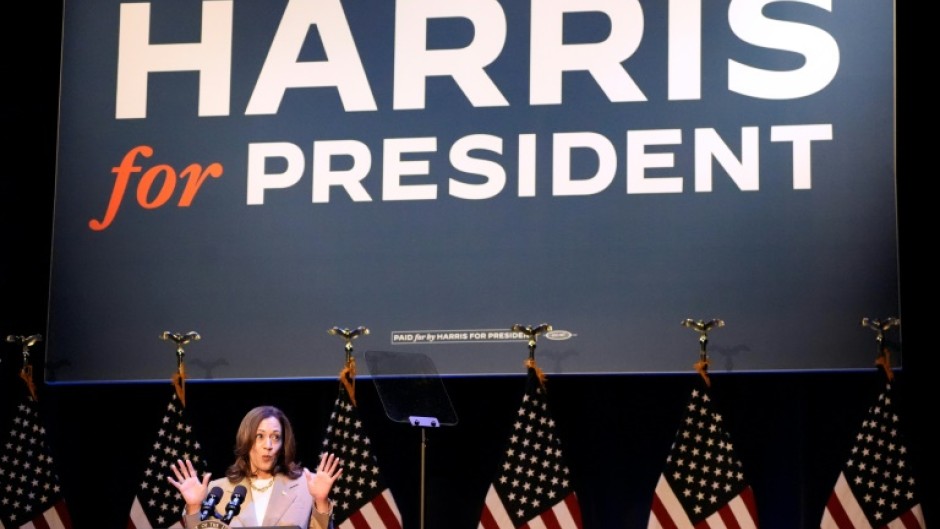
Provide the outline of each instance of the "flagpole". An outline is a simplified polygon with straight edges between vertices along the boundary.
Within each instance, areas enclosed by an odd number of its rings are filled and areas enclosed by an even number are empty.
[[[696,331],[699,333],[699,340],[700,346],[699,361],[694,364],[696,371],[701,375],[705,382],[706,386],[710,387],[710,379],[708,375],[708,369],[710,362],[707,351],[708,337],[708,332],[714,328],[719,328],[725,325],[724,321],[718,318],[707,321],[688,318],[681,322],[681,325]]]
[[[861,324],[876,333],[878,355],[874,363],[884,370],[886,378],[875,403],[869,407],[854,438],[851,450],[834,484],[818,525],[819,529],[842,529],[848,520],[851,527],[902,527],[912,529],[926,529],[924,511],[917,489],[913,465],[909,464],[913,458],[900,427],[899,410],[893,397],[890,346],[886,339],[886,333],[893,328],[900,328],[900,318],[892,317],[884,320],[863,318]],[[895,344],[900,349],[900,341]]]
[[[513,332],[524,334],[528,339],[529,355],[525,362],[527,373],[525,380],[525,391],[518,409],[518,418],[514,424],[496,476],[489,486],[477,527],[481,529],[501,529],[515,527],[550,527],[560,529],[583,529],[580,505],[563,452],[556,424],[550,412],[545,373],[537,366],[535,355],[538,335],[552,331],[550,324],[544,323],[534,327],[517,324],[510,327]],[[515,494],[523,489],[531,493]]]
[[[654,489],[648,527],[738,527],[742,529],[755,529],[759,528],[757,506],[753,489],[745,477],[742,462],[735,453],[729,433],[723,426],[723,415],[709,395],[711,386],[708,374],[709,359],[707,349],[709,331],[725,326],[721,319],[703,320],[686,319],[680,324],[699,333],[699,360],[693,365],[705,382],[704,387],[694,386],[682,416],[665,464]]]
[[[33,377],[33,366],[30,362],[30,348],[43,339],[40,334],[26,336],[8,335],[6,342],[18,343],[22,346],[23,364],[19,375],[29,389],[29,395],[22,396],[24,400],[16,409],[9,432],[9,441],[0,447],[0,476],[10,478],[2,480],[4,510],[0,510],[0,528],[51,527],[73,529],[72,521],[53,461],[53,454],[49,451],[44,426],[40,418],[37,390]],[[17,484],[13,486],[14,478]]]
[[[8,335],[5,340],[10,343],[18,343],[22,345],[23,366],[21,370],[20,377],[26,384],[34,401],[38,401],[38,396],[32,374],[32,366],[30,363],[30,348],[38,342],[42,340],[41,334],[35,334],[30,336]]]
[[[327,330],[328,334],[341,337],[345,340],[344,349],[345,358],[343,370],[340,373],[340,381],[345,387],[352,403],[356,405],[355,387],[356,365],[355,357],[353,355],[353,349],[352,341],[361,335],[368,335],[370,332],[368,328],[360,326],[355,329],[342,328],[335,326]]]
[[[176,370],[169,379],[173,389],[156,430],[150,453],[143,466],[141,485],[133,497],[127,517],[127,529],[151,529],[160,527],[179,526],[174,519],[178,511],[166,509],[172,501],[183,502],[178,490],[166,478],[166,469],[175,464],[178,458],[190,461],[198,475],[205,475],[208,471],[208,464],[203,454],[202,446],[195,434],[194,424],[189,420],[186,411],[185,384],[186,378],[184,346],[202,337],[196,332],[179,333],[164,331],[157,338],[175,344]]]
[[[185,407],[186,403],[185,394],[185,384],[186,378],[184,358],[185,354],[183,346],[191,342],[200,340],[201,336],[196,331],[191,331],[185,334],[179,333],[172,333],[169,331],[165,331],[160,335],[160,339],[167,341],[171,341],[176,344],[177,366],[177,371],[173,376],[171,380],[182,405]]]
[[[403,529],[402,517],[394,498],[380,471],[375,450],[356,403],[355,384],[357,360],[353,354],[353,340],[360,336],[369,334],[369,329],[361,326],[355,329],[335,327],[327,330],[328,334],[344,338],[345,365],[339,374],[339,388],[322,443],[323,450],[332,452],[340,457],[343,473],[334,485],[332,494],[334,509],[331,527],[346,527],[360,517],[369,517],[365,525],[372,529]]]
[[[862,318],[861,325],[875,331],[878,355],[874,363],[882,367],[889,382],[893,380],[893,372],[891,367],[890,350],[889,346],[885,341],[885,333],[893,328],[900,328],[900,319],[896,317],[891,317],[884,320],[878,320],[867,318]]]
[[[525,326],[521,324],[514,324],[511,328],[512,331],[521,333],[528,337],[528,344],[529,354],[525,365],[535,370],[537,376],[540,382],[544,385],[546,378],[543,371],[537,365],[535,358],[535,350],[537,346],[537,339],[539,335],[552,331],[553,329],[551,325],[547,323],[543,323],[536,326]]]

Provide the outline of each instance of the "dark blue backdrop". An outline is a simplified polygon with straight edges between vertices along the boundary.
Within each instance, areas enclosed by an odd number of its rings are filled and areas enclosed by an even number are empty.
[[[840,2],[828,10],[803,2],[773,2],[762,15],[733,24],[754,2],[709,2],[702,5],[700,51],[678,54],[700,61],[701,75],[670,71],[669,51],[695,40],[689,29],[671,30],[666,2],[610,3],[628,9],[609,17],[596,11],[539,17],[527,2],[481,2],[469,15],[495,10],[479,28],[460,15],[429,20],[426,47],[439,51],[497,42],[485,73],[506,106],[486,106],[470,99],[467,86],[445,76],[428,78],[423,108],[403,108],[393,87],[406,67],[432,58],[395,60],[417,36],[394,25],[422,3],[358,2],[310,29],[297,61],[336,60],[339,78],[350,79],[360,61],[376,110],[347,110],[334,88],[287,88],[276,113],[247,115],[269,53],[289,22],[280,22],[286,2],[244,0],[206,4],[232,7],[231,30],[230,46],[198,64],[230,65],[230,75],[184,71],[144,73],[146,91],[121,88],[134,66],[158,61],[119,45],[122,36],[158,54],[171,44],[201,42],[202,2],[138,3],[99,0],[65,4],[48,340],[49,357],[60,365],[48,382],[162,380],[167,346],[156,339],[162,331],[198,331],[204,339],[192,356],[214,370],[192,369],[194,379],[332,378],[333,326],[370,328],[370,348],[424,352],[447,374],[511,374],[517,372],[520,338],[492,336],[514,325],[549,323],[562,332],[541,342],[542,355],[549,373],[685,373],[690,337],[680,320],[722,318],[728,325],[712,337],[712,349],[724,356],[715,369],[734,371],[866,369],[869,335],[857,330],[861,317],[882,318],[899,314],[893,108],[893,13],[889,2]],[[564,72],[558,103],[532,102],[552,77],[537,77],[539,68],[564,61],[562,49],[544,56],[549,33],[559,25],[565,47],[589,46],[624,33],[637,36],[616,42],[615,73]],[[759,97],[732,88],[735,63],[779,73]],[[356,185],[317,192],[316,183],[354,167],[362,170]],[[207,172],[213,163],[221,165],[190,198],[184,198],[189,163]],[[150,6],[150,21],[121,29],[121,8]],[[348,24],[357,54],[337,59],[335,30]],[[793,87],[809,76],[817,84],[798,95],[769,95],[770,88]],[[217,115],[201,115],[200,96],[229,101]],[[121,206],[103,229],[94,229],[115,193]],[[450,149],[466,141],[475,167],[464,166]],[[128,116],[125,99],[145,96],[145,112]],[[344,154],[315,167],[314,158],[332,146]],[[477,198],[458,198],[454,181],[474,188]],[[681,100],[671,94],[669,84],[701,93]],[[617,100],[608,92],[632,83],[637,90]],[[294,170],[283,189],[268,175]],[[676,20],[690,19],[692,10],[676,7]],[[224,80],[203,94],[199,81]],[[507,33],[501,42],[495,21],[504,19]],[[804,132],[800,142],[788,139],[794,128]],[[405,190],[395,192],[396,172]],[[575,144],[568,160],[565,140]]]

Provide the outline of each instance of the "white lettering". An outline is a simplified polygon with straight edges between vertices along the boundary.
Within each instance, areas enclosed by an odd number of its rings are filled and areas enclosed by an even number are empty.
[[[498,57],[506,40],[507,25],[504,13],[496,0],[411,0],[396,3],[396,17],[394,59],[394,109],[424,109],[426,102],[425,90],[427,77],[436,76],[450,76],[455,81],[475,107],[508,106],[508,102],[484,69]],[[474,25],[473,42],[461,49],[427,50],[427,22],[433,18],[457,18],[466,18]]]
[[[194,43],[150,44],[150,3],[121,3],[120,8],[120,18],[115,115],[116,119],[147,118],[148,73],[155,72],[199,71],[199,93],[198,116],[225,116],[229,114],[230,99],[232,31],[232,0],[217,0],[203,3],[201,34],[202,41]]]
[[[315,87],[336,87],[346,111],[368,111],[378,109],[369,84],[340,0],[290,0],[288,3],[247,107],[245,115],[276,114],[287,88]],[[300,62],[296,61],[311,26],[317,25],[328,60]]]
[[[455,142],[450,151],[450,162],[455,169],[472,174],[476,174],[484,177],[485,182],[478,184],[467,183],[451,178],[449,192],[451,196],[464,199],[475,200],[491,198],[497,195],[505,187],[506,179],[506,174],[501,165],[492,161],[471,157],[470,152],[477,149],[490,151],[502,155],[502,140],[499,136],[477,134],[463,137]]]
[[[518,197],[534,197],[536,194],[536,134],[519,134],[518,170]]]
[[[759,139],[757,127],[744,127],[741,131],[741,160],[739,161],[714,129],[708,129],[704,128],[695,130],[695,192],[712,192],[712,162],[713,157],[726,170],[731,178],[742,191],[757,191],[759,187]]]
[[[728,60],[728,86],[730,91],[756,98],[776,100],[795,99],[811,95],[825,88],[832,80],[838,71],[840,54],[837,42],[831,35],[820,28],[799,23],[764,18],[763,11],[768,4],[780,1],[798,1],[831,11],[831,0],[732,0],[728,15],[730,27],[736,35],[744,41],[756,46],[793,52],[803,55],[805,62],[800,68],[787,71],[776,71],[752,67],[733,60]]]
[[[271,143],[255,143],[249,144],[247,171],[247,205],[264,205],[264,194],[266,189],[282,189],[290,187],[299,182],[303,175],[305,164],[303,152],[299,147],[291,143],[283,142],[275,142]],[[282,158],[286,164],[284,171],[267,173],[267,166],[270,158]]]
[[[676,169],[674,146],[682,146],[683,130],[677,129],[630,130],[626,132],[625,156],[619,161],[617,148],[605,135],[595,132],[556,133],[552,135],[551,170],[551,197],[596,195],[610,189],[620,165],[626,168],[626,195],[683,193],[685,178],[692,178],[694,193],[713,192],[713,162],[718,162],[739,190],[747,192],[760,190],[760,131],[758,127],[743,127],[740,131],[740,154],[736,155],[713,128],[695,128],[692,167],[684,167],[692,176],[663,175],[665,169]],[[439,185],[435,180],[444,171],[431,166],[444,162],[436,137],[388,138],[382,141],[381,196],[383,201],[437,200]],[[470,176],[449,176],[446,181],[449,196],[464,200],[482,200],[492,198],[505,191],[509,179],[503,157],[507,141],[502,137],[486,134],[472,134],[457,138],[450,146],[446,160],[451,168]],[[333,188],[342,188],[353,202],[361,203],[374,201],[365,187],[366,179],[378,172],[373,166],[370,146],[357,140],[319,140],[312,143],[312,204],[330,203]],[[299,146],[284,142],[248,144],[248,205],[264,204],[266,191],[290,188],[299,182],[305,173],[305,158]],[[778,125],[770,128],[770,142],[790,143],[793,168],[793,189],[811,189],[812,142],[832,140],[832,124],[806,125]],[[534,197],[537,193],[535,165],[537,134],[519,134],[516,139],[519,153],[518,197]],[[779,174],[779,159],[774,158],[773,174]]]
[[[644,23],[642,8],[637,0],[538,0],[531,2],[532,18],[530,53],[530,104],[535,105],[561,104],[562,100],[562,74],[567,71],[588,71],[611,102],[646,101],[646,97],[621,64],[637,50],[642,39]],[[595,43],[563,44],[563,20],[565,13],[583,12],[595,11],[608,15],[612,29],[605,40]]]
[[[330,187],[343,187],[354,202],[369,202],[373,200],[361,182],[371,169],[372,159],[371,153],[367,145],[359,141],[347,140],[326,141],[322,140],[314,142],[313,149],[313,180],[312,199],[313,203],[328,203],[330,196]],[[332,163],[336,157],[348,157],[353,162],[348,170],[334,170]]]
[[[560,196],[589,195],[599,193],[608,187],[615,177],[617,161],[616,151],[611,141],[599,133],[585,132],[576,133],[557,133],[553,135],[553,195]],[[573,149],[590,149],[597,155],[598,165],[594,175],[576,180],[572,180],[571,169],[571,153]]]
[[[628,131],[627,136],[627,194],[681,193],[683,189],[683,182],[682,177],[664,177],[646,178],[646,168],[670,168],[674,166],[674,152],[662,152],[652,153],[646,152],[646,147],[650,145],[672,145],[681,144],[682,132],[676,129]]]
[[[669,0],[668,27],[668,100],[697,100],[701,98],[701,63],[702,13],[701,0]]]
[[[425,109],[427,84],[432,77],[452,79],[473,107],[506,107],[510,104],[486,69],[503,54],[510,28],[500,0],[411,0],[395,4],[394,42],[384,44],[392,47],[391,105],[397,110]],[[637,52],[644,37],[645,17],[639,0],[540,0],[531,2],[528,64],[513,65],[523,77],[528,67],[529,105],[561,105],[566,72],[586,72],[611,103],[644,102],[648,99],[624,65]],[[276,115],[289,88],[335,88],[346,112],[375,111],[379,109],[341,0],[288,0],[246,106],[245,115]],[[116,119],[147,118],[149,73],[194,72],[199,74],[198,116],[228,116],[230,112],[233,41],[233,0],[202,1],[201,41],[151,44],[151,2],[127,2],[120,5],[115,112]],[[789,69],[768,69],[728,59],[727,87],[731,92],[759,99],[782,100],[804,98],[825,89],[836,76],[841,58],[838,43],[826,29],[803,23],[766,17],[763,9],[777,2],[798,2],[832,12],[832,0],[729,0],[728,13],[729,28],[740,41],[762,50],[760,58],[776,59],[799,55],[804,61]],[[668,101],[702,99],[702,0],[668,0],[665,79]],[[588,42],[565,42],[565,21],[584,14],[602,16],[609,20],[610,32]],[[470,24],[471,41],[461,48],[429,49],[429,24]],[[325,60],[299,61],[299,56],[314,26],[326,56]],[[384,43],[362,40],[380,46]]]
[[[771,126],[771,142],[792,142],[793,176],[793,189],[811,189],[811,145],[812,141],[833,139],[832,124],[820,124],[816,125]]]
[[[402,176],[429,175],[429,164],[428,160],[403,160],[403,153],[424,152],[435,152],[437,148],[437,138],[397,138],[386,139],[384,143],[382,180],[383,184],[383,200],[389,201],[410,200],[432,200],[437,198],[437,186],[433,184],[423,184],[403,185]]]

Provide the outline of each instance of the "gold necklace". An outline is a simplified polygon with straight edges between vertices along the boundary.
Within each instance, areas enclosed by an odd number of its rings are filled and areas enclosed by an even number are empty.
[[[274,483],[273,476],[269,483],[261,487],[255,486],[254,481],[249,477],[249,483],[252,489],[258,492],[262,492],[262,493],[266,491],[272,487]]]

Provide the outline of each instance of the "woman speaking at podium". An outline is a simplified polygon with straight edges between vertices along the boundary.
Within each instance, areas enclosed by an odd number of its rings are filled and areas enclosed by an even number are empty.
[[[210,481],[211,473],[206,473],[200,478],[189,460],[179,460],[172,470],[175,477],[168,476],[168,481],[177,488],[185,501],[185,509],[182,521],[185,528],[194,528],[204,519],[218,518],[231,527],[295,526],[306,529],[332,529],[332,504],[329,497],[333,484],[342,472],[339,459],[333,454],[322,454],[315,473],[296,463],[296,442],[290,422],[281,410],[273,406],[259,406],[249,411],[242,420],[236,434],[235,461],[227,468],[225,477]]]

